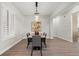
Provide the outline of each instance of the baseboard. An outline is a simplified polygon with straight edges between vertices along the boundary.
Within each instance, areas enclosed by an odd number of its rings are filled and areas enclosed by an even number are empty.
[[[65,38],[60,36],[57,36],[57,37],[62,39],[65,40]]]
[[[14,43],[2,51],[1,50],[0,55],[2,54],[11,48],[22,40],[23,39],[20,39]]]
[[[57,37],[66,41],[71,42],[73,41],[68,40],[61,36],[56,35],[53,37]]]

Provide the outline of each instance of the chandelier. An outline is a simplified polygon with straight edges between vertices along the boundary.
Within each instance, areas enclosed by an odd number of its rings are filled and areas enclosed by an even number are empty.
[[[35,5],[36,9],[34,14],[35,16],[35,20],[36,22],[40,22],[39,16],[38,7],[38,2],[35,2]]]

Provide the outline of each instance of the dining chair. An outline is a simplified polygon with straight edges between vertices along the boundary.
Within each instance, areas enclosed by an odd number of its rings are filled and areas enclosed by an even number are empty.
[[[29,39],[30,33],[25,34],[27,35],[27,49],[29,45],[32,40],[31,39],[30,37]]]
[[[47,47],[46,40],[47,33],[44,32],[43,34],[44,38],[42,38],[42,40],[44,43],[45,47]]]
[[[38,35],[34,35],[36,36],[32,36],[32,46],[31,55],[32,57],[33,51],[34,50],[36,49],[34,48],[39,48],[38,51],[39,49],[42,57],[42,44],[41,37]]]
[[[48,34],[44,32],[43,34],[46,38],[47,35]]]

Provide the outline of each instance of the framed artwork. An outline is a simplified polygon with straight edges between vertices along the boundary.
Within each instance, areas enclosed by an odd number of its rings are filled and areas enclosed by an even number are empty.
[[[31,31],[33,32],[37,31],[40,32],[41,30],[41,22],[33,21],[32,20],[31,27]]]

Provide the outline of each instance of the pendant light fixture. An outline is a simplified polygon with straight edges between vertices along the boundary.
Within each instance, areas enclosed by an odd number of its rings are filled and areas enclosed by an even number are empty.
[[[39,16],[38,7],[38,2],[35,2],[35,5],[36,9],[34,15],[35,13],[35,21],[40,22]]]

